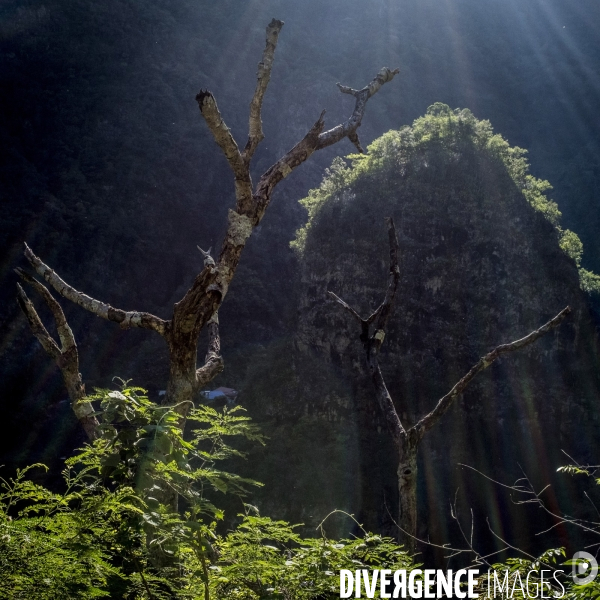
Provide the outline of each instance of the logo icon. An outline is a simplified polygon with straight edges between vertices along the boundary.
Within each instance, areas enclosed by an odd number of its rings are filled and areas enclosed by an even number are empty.
[[[593,555],[584,551],[580,551],[573,554],[572,567],[572,577],[575,584],[582,585],[589,583],[595,579],[598,573],[598,563]]]

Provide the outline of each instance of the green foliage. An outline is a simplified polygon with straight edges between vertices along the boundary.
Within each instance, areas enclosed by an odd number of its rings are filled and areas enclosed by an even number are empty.
[[[220,412],[205,406],[191,409],[187,420],[194,425],[184,439],[175,407],[160,407],[149,401],[143,389],[128,387],[123,381],[120,391],[98,390],[85,401],[99,403],[97,414],[101,424],[101,437],[68,460],[63,475],[67,491],[62,494],[53,493],[27,480],[27,470],[18,472],[15,478],[2,482],[0,501],[0,554],[0,586],[6,585],[9,598],[87,598],[104,596],[130,598],[196,597],[208,582],[207,577],[190,577],[182,587],[180,577],[173,577],[173,568],[179,574],[204,573],[213,549],[211,542],[216,540],[216,523],[223,518],[223,512],[212,500],[211,494],[228,493],[244,496],[247,486],[257,483],[219,469],[216,463],[242,454],[227,443],[227,438],[242,437],[261,442],[262,438],[240,407]],[[152,553],[158,546],[163,553],[175,557],[175,567],[160,569],[151,564]],[[183,514],[173,512],[167,500],[177,496],[186,508]]]
[[[600,276],[594,273],[583,268],[579,269],[580,282],[581,288],[585,291],[589,293],[600,294]]]
[[[560,248],[574,261],[579,269],[581,288],[588,293],[600,291],[600,277],[580,267],[584,246],[575,232],[562,229],[560,222],[562,215],[557,204],[546,195],[553,188],[548,181],[538,179],[529,174],[529,164],[526,158],[527,150],[517,147],[511,147],[501,135],[495,134],[489,121],[476,119],[468,109],[451,109],[446,104],[436,103],[428,108],[426,115],[415,120],[412,126],[406,126],[397,131],[389,131],[369,145],[367,154],[350,155],[346,158],[352,162],[350,168],[342,158],[335,158],[318,188],[309,191],[309,195],[299,202],[308,210],[307,224],[296,232],[296,238],[290,245],[301,254],[304,250],[308,233],[326,204],[343,201],[351,197],[355,186],[359,180],[374,180],[375,185],[382,185],[386,175],[393,171],[403,177],[410,172],[416,172],[429,164],[443,160],[452,162],[464,155],[476,153],[493,157],[501,161],[512,180],[529,204],[553,225],[558,235]]]
[[[117,543],[118,534],[117,523],[126,519],[138,510],[131,490],[120,490],[117,494],[101,488],[91,493],[81,476],[65,470],[67,489],[64,494],[55,494],[25,478],[30,470],[44,465],[34,465],[18,472],[14,478],[0,481],[0,598],[29,599],[89,598],[109,596],[106,589],[110,579],[121,575],[120,569],[111,562],[111,546]]]
[[[308,600],[314,598],[339,598],[339,569],[410,569],[416,567],[409,556],[392,539],[364,532],[361,537],[336,541],[328,539],[321,528],[322,538],[302,538],[295,533],[294,527],[282,521],[276,521],[257,515],[246,514],[239,527],[219,543],[220,559],[215,569],[218,574],[212,582],[215,597],[236,600],[253,600],[261,598],[293,598],[299,600]]]
[[[262,517],[249,505],[240,525],[229,534],[218,534],[217,525],[225,516],[216,499],[225,492],[242,498],[255,482],[217,468],[220,461],[245,455],[228,441],[242,438],[262,444],[263,438],[240,407],[218,411],[205,405],[190,409],[187,420],[192,426],[183,436],[176,407],[158,406],[151,402],[142,388],[129,387],[123,381],[120,390],[98,390],[84,401],[96,404],[101,436],[67,461],[63,476],[66,491],[55,494],[27,479],[31,468],[19,471],[14,478],[0,480],[0,597],[18,600],[33,598],[53,600],[103,597],[132,599],[242,599],[335,597],[339,586],[338,569],[356,567],[405,568],[411,564],[409,557],[392,540],[366,533],[355,539],[332,541],[323,534],[319,539],[303,539],[295,532],[296,526]],[[156,564],[156,550],[173,559],[165,564]],[[181,512],[172,511],[172,498],[178,498]]]
[[[568,584],[573,582],[561,573],[557,573],[558,580],[552,577],[552,573],[565,570],[559,561],[566,557],[564,548],[548,550],[535,559],[509,558],[506,562],[493,564],[488,575],[480,580],[480,595],[488,596],[487,582],[490,581],[490,596],[500,598],[512,598],[524,600],[535,597],[555,597],[572,598]],[[541,569],[546,570],[542,579]],[[499,591],[500,586],[504,588],[503,592]],[[493,587],[496,581],[498,587]],[[543,596],[540,594],[543,588]]]
[[[196,486],[203,488],[207,485],[214,490],[224,493],[228,492],[243,496],[247,485],[259,485],[254,482],[216,468],[216,462],[244,454],[227,444],[227,438],[240,437],[259,442],[264,439],[239,406],[221,412],[204,405],[192,408],[186,419],[192,426],[185,439],[180,426],[180,416],[175,407],[157,405],[150,401],[142,388],[127,387],[125,381],[121,391],[99,390],[86,400],[100,402],[99,416],[102,437],[86,447],[78,456],[68,461],[68,465],[83,465],[88,474],[112,485],[129,485],[152,505],[154,492],[171,490],[195,505],[201,514],[220,519],[222,513],[196,491]]]
[[[572,465],[563,466],[558,468],[556,471],[566,473],[572,475],[580,475],[578,474],[589,476],[590,472],[586,469],[578,466]]]
[[[569,257],[573,259],[577,266],[580,267],[582,254],[583,254],[583,245],[579,237],[573,232],[569,230],[562,231],[559,244],[561,248]]]

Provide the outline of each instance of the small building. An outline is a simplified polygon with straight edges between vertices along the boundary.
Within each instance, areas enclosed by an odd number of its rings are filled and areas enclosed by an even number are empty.
[[[223,387],[219,387],[214,390],[210,391],[206,390],[201,392],[201,395],[210,401],[220,400],[222,401],[226,401],[228,405],[234,404],[237,398],[239,392],[231,388]]]

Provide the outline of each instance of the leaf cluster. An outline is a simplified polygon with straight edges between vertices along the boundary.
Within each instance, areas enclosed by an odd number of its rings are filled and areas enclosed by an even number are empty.
[[[295,532],[296,527],[282,521],[274,521],[267,517],[247,513],[237,529],[219,541],[220,561],[213,567],[216,576],[212,579],[212,589],[216,597],[234,600],[277,599],[295,599],[299,600],[339,598],[339,569],[410,569],[415,567],[410,556],[391,539],[363,531],[360,537],[332,541],[322,532],[322,537],[302,538]]]

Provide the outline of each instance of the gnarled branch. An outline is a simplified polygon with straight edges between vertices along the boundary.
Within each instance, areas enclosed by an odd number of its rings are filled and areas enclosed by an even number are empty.
[[[469,371],[464,377],[460,379],[450,391],[439,400],[435,408],[421,419],[413,427],[419,439],[423,436],[425,432],[435,425],[451,406],[456,398],[463,392],[476,375],[488,367],[503,354],[515,351],[530,345],[549,331],[557,327],[572,310],[568,305],[552,319],[539,328],[520,339],[509,343],[500,345],[480,359]]]
[[[149,313],[141,312],[120,310],[78,291],[63,280],[36,256],[26,243],[24,254],[38,274],[42,277],[62,296],[92,313],[103,318],[120,324],[121,328],[137,327],[151,329],[164,336],[167,323],[163,320]]]
[[[71,406],[76,416],[91,441],[99,437],[99,424],[93,413],[93,409],[89,403],[83,401],[85,397],[85,389],[79,370],[79,364],[78,351],[74,336],[60,305],[45,286],[31,277],[21,269],[15,269],[16,273],[39,293],[47,304],[53,315],[60,342],[60,346],[49,333],[40,318],[33,304],[27,296],[21,285],[17,284],[17,300],[20,307],[27,319],[32,332],[47,353],[53,358],[60,369],[71,401]]]

